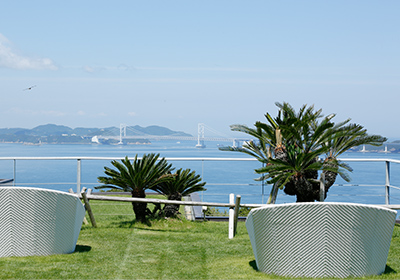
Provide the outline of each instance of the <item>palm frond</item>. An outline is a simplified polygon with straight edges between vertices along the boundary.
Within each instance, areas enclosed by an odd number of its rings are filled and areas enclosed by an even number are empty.
[[[134,190],[143,190],[148,189],[159,183],[168,179],[162,176],[173,170],[172,164],[168,164],[165,158],[159,159],[159,154],[145,154],[141,159],[136,155],[132,162],[126,157],[119,162],[114,160],[111,163],[115,168],[104,167],[104,173],[109,177],[103,176],[98,177],[98,182],[105,184],[94,188],[98,189],[109,187],[112,185],[116,188],[131,192]]]
[[[175,174],[170,174],[169,180],[164,180],[151,188],[159,193],[167,196],[167,197],[173,194],[178,193],[182,196],[186,196],[194,192],[205,191],[204,184],[205,186],[206,182],[202,182],[200,175],[196,175],[194,171],[189,170],[191,169],[178,169]]]

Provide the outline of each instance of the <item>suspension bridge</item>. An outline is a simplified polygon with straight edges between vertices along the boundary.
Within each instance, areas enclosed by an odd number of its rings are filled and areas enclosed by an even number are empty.
[[[115,135],[115,133],[111,133],[110,135],[103,134],[101,135],[97,135],[92,137],[92,142],[101,143],[105,141],[110,140],[118,141],[118,144],[124,144],[126,140],[131,139],[153,140],[157,141],[164,140],[189,141],[197,141],[196,148],[206,148],[205,142],[211,141],[216,142],[230,142],[234,147],[239,146],[244,142],[251,139],[232,138],[222,134],[215,130],[209,127],[203,123],[198,123],[198,132],[197,137],[193,136],[173,135],[152,135],[144,133],[135,129],[124,124],[120,124],[119,135]],[[216,135],[218,136],[205,137],[205,133],[206,129]]]

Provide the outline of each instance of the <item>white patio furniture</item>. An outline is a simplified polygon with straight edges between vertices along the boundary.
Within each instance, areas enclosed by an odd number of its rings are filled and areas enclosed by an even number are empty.
[[[75,195],[64,192],[39,188],[21,187],[0,187],[0,257],[62,254],[74,252],[85,214],[85,210],[79,198]]]
[[[361,204],[316,202],[314,203],[293,203],[267,206],[253,209],[249,214],[246,221],[246,225],[252,246],[258,270],[270,274],[295,277],[340,277],[374,275],[384,273],[396,216],[396,211],[381,207]]]

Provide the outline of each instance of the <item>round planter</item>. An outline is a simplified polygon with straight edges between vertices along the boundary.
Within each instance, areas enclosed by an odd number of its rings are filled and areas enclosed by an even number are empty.
[[[247,217],[246,224],[258,269],[263,272],[282,276],[301,277],[338,277],[378,275],[384,272],[396,216],[396,211],[381,207],[361,204],[343,203],[314,202],[312,203],[294,203],[275,205],[270,205],[252,210]]]
[[[0,187],[0,257],[62,254],[74,252],[79,235],[85,213],[84,207],[79,198],[75,195],[59,191],[38,188],[20,187]]]

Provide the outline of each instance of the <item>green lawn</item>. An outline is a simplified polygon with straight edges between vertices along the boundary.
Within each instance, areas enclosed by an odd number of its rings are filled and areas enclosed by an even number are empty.
[[[237,236],[233,239],[228,239],[228,224],[224,222],[193,222],[182,220],[165,219],[152,221],[150,225],[137,224],[133,222],[133,213],[130,203],[91,201],[92,208],[99,228],[93,228],[89,225],[83,225],[76,250],[73,254],[36,257],[18,257],[0,258],[0,279],[162,279],[283,279],[279,277],[267,275],[256,270],[254,257],[244,223],[239,222]],[[386,272],[382,275],[363,279],[400,279],[400,227],[396,226],[393,236],[391,249],[389,255]],[[110,215],[116,213],[120,215]]]

